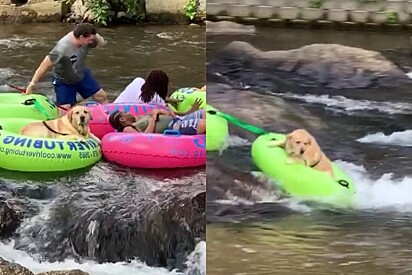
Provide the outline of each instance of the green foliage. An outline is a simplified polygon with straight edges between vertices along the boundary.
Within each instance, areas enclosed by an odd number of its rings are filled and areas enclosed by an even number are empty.
[[[394,24],[397,23],[398,19],[398,15],[397,12],[393,11],[388,11],[390,12],[387,12],[386,18],[386,22],[390,24]]]
[[[87,3],[87,6],[90,10],[93,16],[93,21],[98,24],[102,25],[107,26],[107,23],[111,21],[112,19],[110,15],[111,10],[111,6],[109,2],[106,0],[87,0],[86,5]]]
[[[323,2],[323,0],[310,0],[309,7],[312,8],[320,8],[322,6]]]
[[[93,19],[94,23],[106,26],[110,22],[114,20],[119,12],[124,12],[128,17],[132,17],[136,20],[140,20],[144,19],[144,11],[142,8],[142,4],[144,0],[84,0],[85,4],[91,12]],[[74,0],[60,0],[64,3],[71,6],[74,2]]]
[[[184,7],[185,13],[186,16],[192,20],[194,19],[197,13],[199,4],[198,0],[187,0],[187,1]]]

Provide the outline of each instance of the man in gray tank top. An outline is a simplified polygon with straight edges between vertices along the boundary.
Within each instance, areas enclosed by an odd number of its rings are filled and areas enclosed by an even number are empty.
[[[27,95],[32,93],[35,86],[48,70],[52,67],[52,82],[56,95],[57,104],[62,105],[68,105],[72,106],[77,103],[76,94],[79,93],[85,99],[92,97],[100,103],[107,103],[107,97],[105,92],[99,85],[92,75],[90,70],[86,66],[86,58],[90,49],[99,46],[103,46],[107,43],[97,32],[96,28],[91,24],[87,23],[83,23],[76,26],[74,30],[59,40],[56,45],[40,64],[26,90]]]

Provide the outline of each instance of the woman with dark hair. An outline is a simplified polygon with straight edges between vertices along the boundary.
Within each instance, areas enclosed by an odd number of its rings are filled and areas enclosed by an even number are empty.
[[[135,116],[128,113],[117,111],[111,114],[109,118],[109,122],[113,128],[114,128],[119,132],[136,133],[140,132],[145,133],[163,133],[167,130],[172,130],[179,131],[180,134],[185,135],[206,134],[206,114],[204,108],[183,117],[178,117],[172,112],[166,110],[158,109],[147,115]]]
[[[148,103],[160,105],[166,105],[167,102],[173,104],[177,101],[167,97],[168,91],[169,79],[167,74],[162,70],[152,70],[147,77],[145,81],[143,78],[138,77],[133,80],[126,88],[116,99],[113,103]]]

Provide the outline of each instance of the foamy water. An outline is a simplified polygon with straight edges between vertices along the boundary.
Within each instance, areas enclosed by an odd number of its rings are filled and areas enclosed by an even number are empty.
[[[356,197],[356,204],[359,209],[367,209],[394,210],[402,212],[412,212],[412,196],[410,195],[412,192],[412,177],[406,176],[400,179],[395,179],[392,173],[384,174],[377,180],[373,179],[368,172],[363,166],[358,166],[348,162],[340,161],[336,161],[336,164],[340,166],[351,177],[355,184],[357,192]]]
[[[9,37],[11,38],[0,39],[0,48],[12,49],[23,48],[32,48],[35,46],[39,45],[39,46],[43,45],[41,41],[34,39],[35,38],[20,37],[16,35],[17,36]]]
[[[391,210],[402,212],[412,212],[412,196],[410,195],[412,192],[412,177],[406,177],[399,179],[395,179],[392,173],[384,174],[377,180],[373,179],[364,166],[358,166],[349,162],[338,160],[334,163],[349,175],[356,187],[355,202],[355,208],[362,210],[373,210],[384,211]],[[273,193],[271,194],[262,195],[262,202],[282,202],[286,206],[297,212],[309,212],[310,208],[293,198],[279,200],[279,196]],[[265,180],[269,180],[260,172],[252,172],[252,174],[262,181]]]
[[[251,145],[251,142],[248,140],[247,140],[235,135],[230,135],[226,140],[226,146],[231,147],[239,147],[244,146]]]
[[[92,275],[105,275],[138,274],[146,275],[181,274],[193,274],[206,275],[206,243],[203,241],[198,243],[194,251],[188,258],[188,269],[183,273],[179,273],[175,271],[168,271],[167,269],[150,267],[138,261],[133,261],[130,263],[116,263],[98,264],[91,261],[87,261],[81,264],[75,262],[74,260],[68,259],[63,262],[50,263],[46,262],[39,262],[25,252],[16,250],[12,247],[15,243],[11,242],[7,244],[0,242],[0,257],[14,263],[17,263],[36,273],[54,270],[63,270],[80,269]]]
[[[228,135],[225,140],[221,145],[219,150],[219,154],[222,154],[223,152],[224,151],[231,147],[240,147],[244,146],[251,145],[251,142],[238,136],[234,135]]]
[[[367,135],[361,138],[357,139],[358,142],[363,143],[368,143],[383,144],[390,145],[405,146],[407,147],[412,146],[412,130],[404,130],[406,131],[394,132],[389,135],[385,135],[384,133],[380,132],[372,134]]]
[[[99,264],[93,261],[85,261],[80,264],[74,261],[74,259],[67,259],[62,262],[56,262],[52,263],[46,262],[40,262],[36,259],[42,257],[35,255],[30,255],[23,251],[15,250],[13,241],[6,243],[0,242],[0,257],[14,263],[17,263],[36,273],[54,270],[64,270],[79,269],[89,273],[91,275],[111,275],[134,274],[151,275],[172,274],[189,274],[206,275],[206,242],[202,241],[197,244],[193,252],[188,257],[187,262],[187,268],[184,272],[170,271],[164,268],[151,267],[137,260],[126,262]],[[48,205],[40,205],[41,211],[36,215],[29,219],[25,219],[21,225],[21,227],[30,226],[36,223],[42,223],[48,218],[50,214]]]
[[[392,210],[403,212],[412,212],[412,177],[396,178],[390,173],[384,174],[378,179],[373,179],[365,167],[356,165],[352,163],[340,160],[336,160],[335,164],[348,174],[352,179],[356,187],[355,203],[355,207],[359,209],[370,210],[377,210],[381,211]],[[400,132],[396,132],[391,135],[387,136],[381,133],[366,136],[357,140],[360,142],[376,143],[407,146],[412,146],[412,130]],[[270,193],[263,193],[257,190],[260,194],[261,202],[282,202],[286,206],[298,212],[306,212],[311,211],[309,207],[304,205],[292,198],[280,200],[279,195],[274,192]],[[230,146],[242,146],[249,145],[252,143],[235,136],[230,136],[229,140]],[[240,203],[249,204],[253,204],[253,202],[234,197],[226,201],[218,201],[224,204],[236,204]],[[251,174],[263,182],[271,181],[261,172],[255,171]]]
[[[412,112],[412,104],[408,103],[398,102],[384,102],[365,100],[356,100],[347,98],[343,96],[316,95],[310,94],[300,95],[289,93],[272,93],[275,95],[280,97],[294,99],[306,102],[325,106],[325,109],[335,112],[343,112],[347,114],[354,113],[360,111],[377,111],[393,115],[394,114],[408,114]]]

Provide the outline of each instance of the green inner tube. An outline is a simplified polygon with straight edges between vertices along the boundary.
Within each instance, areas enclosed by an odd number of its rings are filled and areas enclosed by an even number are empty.
[[[42,120],[46,120],[55,119],[59,117],[59,111],[55,103],[45,96],[40,94],[34,94],[26,95],[18,93],[0,93],[0,118],[29,118]]]
[[[279,140],[285,140],[286,136],[282,134],[269,133],[258,137],[252,144],[252,158],[258,168],[266,175],[275,181],[288,194],[301,200],[307,200],[318,201],[345,206],[351,206],[353,202],[355,187],[351,179],[341,170],[333,163],[335,178],[333,178],[327,174],[301,164],[285,164],[287,154],[285,150],[279,147],[271,148],[267,147],[268,142],[274,139]]]
[[[226,119],[214,114],[208,112],[212,110],[217,110],[210,105],[206,105],[206,122],[207,120],[206,129],[206,151],[215,151],[221,149],[225,141],[229,134],[228,123]]]
[[[193,87],[191,88],[181,88],[175,91],[170,97],[170,98],[180,100],[182,101],[178,103],[177,108],[176,108],[170,104],[168,104],[168,106],[172,111],[176,112],[185,112],[189,111],[197,98],[200,98],[203,102],[200,108],[205,108],[206,104],[206,92]]]
[[[79,169],[93,164],[101,159],[101,150],[96,141],[90,138],[84,142],[80,142],[76,140],[62,139],[40,138],[30,137],[17,134],[21,128],[26,125],[33,122],[39,122],[39,120],[23,118],[2,118],[0,121],[0,167],[8,170],[32,172],[65,171]]]

